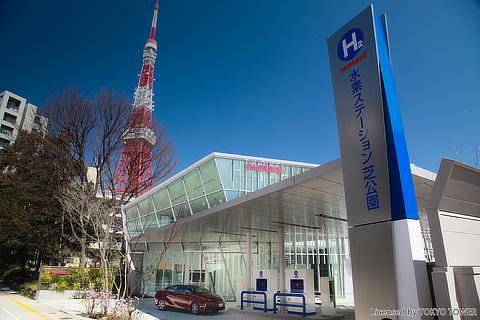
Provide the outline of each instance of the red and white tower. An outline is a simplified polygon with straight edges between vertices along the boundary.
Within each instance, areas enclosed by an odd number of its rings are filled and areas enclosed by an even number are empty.
[[[133,108],[128,126],[123,138],[124,144],[121,155],[115,171],[114,180],[114,188],[116,192],[126,192],[137,195],[149,190],[153,186],[152,173],[152,146],[155,145],[156,137],[152,129],[153,95],[154,67],[156,61],[157,51],[157,43],[155,39],[157,23],[158,9],[158,0],[156,0],[150,33],[149,37],[146,42],[143,52],[143,62],[137,86],[134,95],[134,99]]]

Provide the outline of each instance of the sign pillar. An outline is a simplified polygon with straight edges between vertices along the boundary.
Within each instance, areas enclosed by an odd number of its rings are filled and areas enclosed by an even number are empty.
[[[372,4],[328,39],[328,46],[336,109],[345,192],[352,264],[356,319],[428,319],[420,316],[420,307],[431,307],[423,245],[409,160],[391,68],[386,22],[386,17],[375,17]]]

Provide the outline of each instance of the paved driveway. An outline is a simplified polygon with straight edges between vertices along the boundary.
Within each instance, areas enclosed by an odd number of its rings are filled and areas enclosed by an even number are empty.
[[[61,311],[56,310],[48,306],[46,306],[34,300],[29,299],[16,294],[10,294],[6,292],[0,292],[0,319],[3,320],[61,320],[75,319],[75,318]]]
[[[181,319],[185,320],[196,319],[201,319],[205,320],[209,319],[216,320],[243,320],[247,319],[256,320],[279,319],[294,319],[298,320],[303,319],[353,319],[351,310],[344,311],[340,317],[331,317],[317,316],[304,318],[300,316],[292,315],[283,315],[277,314],[275,315],[271,312],[265,314],[260,311],[243,311],[236,309],[231,309],[214,314],[198,315],[194,315],[185,312],[169,311],[159,311],[153,303],[153,299],[149,298],[145,298],[140,302],[139,309],[148,314],[161,320],[170,320]]]

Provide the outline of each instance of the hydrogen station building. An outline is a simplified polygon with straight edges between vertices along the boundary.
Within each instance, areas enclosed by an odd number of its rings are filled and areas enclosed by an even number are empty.
[[[334,315],[338,304],[354,305],[356,319],[432,319],[436,315],[440,319],[478,319],[480,287],[480,170],[444,158],[437,174],[410,164],[391,67],[386,17],[374,15],[371,5],[327,39],[337,115],[341,158],[324,164],[314,164],[221,153],[212,153],[124,206],[122,210],[130,252],[131,288],[152,295],[157,290],[170,285],[190,283],[202,285],[230,301],[239,304],[244,300],[267,311],[283,305],[289,312],[299,312],[298,306],[305,304],[303,315],[318,313]]]

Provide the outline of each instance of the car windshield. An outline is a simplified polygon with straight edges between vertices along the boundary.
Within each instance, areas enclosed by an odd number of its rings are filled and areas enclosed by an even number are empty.
[[[191,286],[193,287],[189,287],[188,290],[189,290],[193,293],[209,293],[211,292],[207,289],[202,287],[196,286]]]

